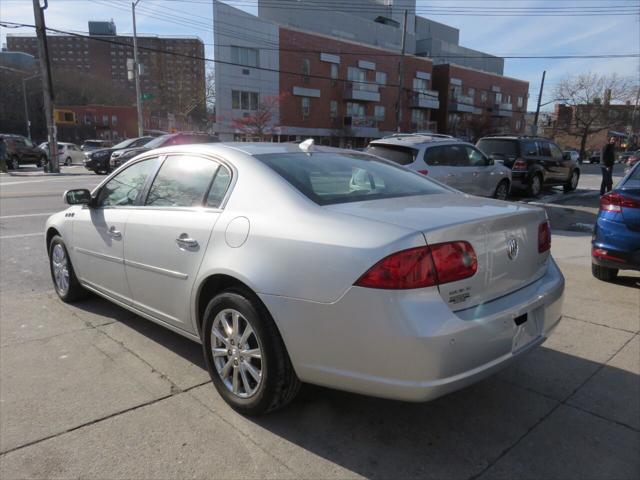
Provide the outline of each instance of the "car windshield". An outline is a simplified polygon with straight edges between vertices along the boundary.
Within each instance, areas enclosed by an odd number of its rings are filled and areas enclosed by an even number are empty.
[[[408,165],[414,162],[418,154],[418,150],[413,148],[395,145],[371,144],[366,148],[366,152],[392,161],[401,165]]]
[[[518,156],[517,147],[517,141],[506,139],[480,139],[476,145],[485,155],[490,156],[492,155],[506,158]]]
[[[254,156],[259,160],[266,164],[311,200],[320,205],[325,205],[408,196],[451,193],[446,187],[437,184],[420,175],[370,155],[355,153],[328,153],[320,152],[308,154],[300,153],[266,154]]]

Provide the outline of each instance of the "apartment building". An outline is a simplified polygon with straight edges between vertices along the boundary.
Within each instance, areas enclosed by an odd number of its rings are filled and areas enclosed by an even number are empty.
[[[204,45],[201,39],[194,37],[168,37],[140,35],[138,41],[140,62],[143,66],[143,73],[141,77],[141,87],[145,100],[145,106],[153,110],[162,110],[177,114],[186,115],[198,109],[204,111],[205,82]],[[117,35],[115,23],[111,22],[89,22],[89,36],[59,35],[48,35],[48,41],[52,67],[57,74],[80,72],[110,81],[112,85],[130,91],[132,102],[135,101],[135,85],[127,76],[128,65],[133,59],[133,38],[129,35]],[[37,40],[35,36],[15,35],[8,34],[7,39],[7,51],[22,52],[38,57]]]
[[[217,130],[221,140],[247,140],[252,139],[284,141],[313,137],[321,144],[358,147],[365,145],[369,140],[398,131],[437,131],[474,139],[478,133],[523,132],[527,101],[528,83],[485,70],[454,64],[438,64],[430,58],[413,54],[399,55],[397,40],[396,13],[389,12],[384,23],[346,13],[333,14],[333,28],[321,28],[323,9],[310,11],[321,16],[315,27],[290,19],[297,15],[306,18],[297,11],[290,14],[280,9],[279,23],[271,20],[270,5],[260,5],[258,17],[216,1],[214,5],[216,76],[216,114]],[[443,37],[450,27],[432,22],[430,26],[431,38]],[[249,124],[255,127],[258,119],[265,123],[257,135],[255,128],[244,128]],[[340,25],[345,17],[352,22],[351,31]],[[395,119],[399,99],[400,122]],[[401,65],[404,81],[399,90]],[[360,30],[363,25],[372,27],[372,31]],[[370,15],[371,11],[365,10],[363,15]]]

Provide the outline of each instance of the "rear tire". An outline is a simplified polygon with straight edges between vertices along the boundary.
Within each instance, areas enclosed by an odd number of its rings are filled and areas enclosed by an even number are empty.
[[[615,280],[618,274],[619,270],[611,268],[605,267],[592,263],[592,273],[594,277],[602,281],[609,282]]]
[[[508,198],[509,190],[509,184],[508,180],[502,180],[498,184],[494,193],[494,198],[495,198],[499,200],[505,200]]]
[[[20,169],[19,168],[20,163],[19,158],[15,155],[11,157],[8,165],[9,169],[16,170]]]
[[[206,365],[215,387],[224,400],[235,410],[244,415],[259,415],[281,408],[292,400],[300,390],[300,385],[279,332],[270,314],[255,295],[243,289],[232,289],[221,292],[210,301],[205,311],[202,333],[202,343]],[[249,327],[252,331],[246,339],[245,333]],[[213,348],[217,349],[215,359]],[[249,351],[255,352],[249,357]]]
[[[46,163],[47,159],[46,155],[42,155],[37,162],[36,165],[38,168],[42,168]]]
[[[65,160],[64,165],[66,166],[70,166],[71,164],[71,158],[69,157],[68,156]]]
[[[52,239],[49,245],[49,256],[50,270],[55,290],[59,297],[66,303],[70,303],[86,297],[89,293],[80,284],[76,276],[65,244],[61,236],[56,235]]]
[[[542,188],[542,181],[543,183],[542,177],[539,173],[535,173],[532,177],[528,187],[528,192],[529,196],[536,198],[541,194]]]
[[[568,182],[563,186],[563,191],[566,193],[576,190],[576,189],[578,185],[580,175],[578,171],[576,170],[575,170],[571,172],[571,175]]]

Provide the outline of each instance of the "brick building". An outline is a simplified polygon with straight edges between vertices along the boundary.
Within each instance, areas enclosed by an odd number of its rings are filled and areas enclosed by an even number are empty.
[[[149,109],[183,115],[199,109],[204,113],[205,105],[205,86],[204,43],[197,37],[168,37],[140,35],[138,41],[140,62],[144,69],[141,79],[141,87],[143,94],[150,98],[144,104]],[[109,80],[114,84],[131,92],[132,104],[135,99],[135,85],[127,77],[127,61],[133,60],[133,37],[128,35],[117,35],[115,25],[111,22],[89,22],[89,36],[59,35],[47,35],[52,68],[61,72],[81,72]],[[14,35],[8,34],[7,39],[7,51],[24,52],[38,57],[37,40],[35,36]]]
[[[116,141],[137,136],[137,111],[135,106],[119,106],[88,105],[84,106],[56,106],[54,113],[54,119],[56,124],[59,140],[78,143],[86,139],[100,139]]]

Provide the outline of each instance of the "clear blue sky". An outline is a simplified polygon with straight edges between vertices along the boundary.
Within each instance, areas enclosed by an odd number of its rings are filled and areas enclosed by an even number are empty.
[[[638,53],[640,49],[640,17],[636,14],[618,14],[620,6],[639,7],[640,0],[540,0],[536,1],[516,0],[418,0],[418,9],[445,8],[452,9],[466,7],[486,11],[490,9],[510,9],[509,13],[520,8],[556,9],[562,7],[601,8],[608,5],[608,12],[616,15],[566,16],[478,16],[462,15],[449,10],[447,15],[421,14],[431,19],[460,28],[460,43],[465,46],[498,55],[533,55]],[[213,52],[209,45],[213,42],[211,1],[207,0],[141,0],[138,10],[138,32],[164,35],[198,35],[207,45],[207,56],[212,58]],[[547,70],[547,83],[543,100],[552,99],[551,92],[554,83],[567,74],[589,72],[612,73],[639,78],[640,59],[507,59],[504,74],[530,81],[530,110],[537,97],[542,70]],[[132,29],[130,2],[126,0],[50,0],[46,18],[48,27],[85,32],[88,20],[114,20],[120,33],[130,33]],[[0,0],[0,20],[33,24],[32,0]],[[226,2],[255,14],[256,0],[236,0]],[[26,33],[29,29],[14,29],[0,28],[2,43],[7,33]]]

